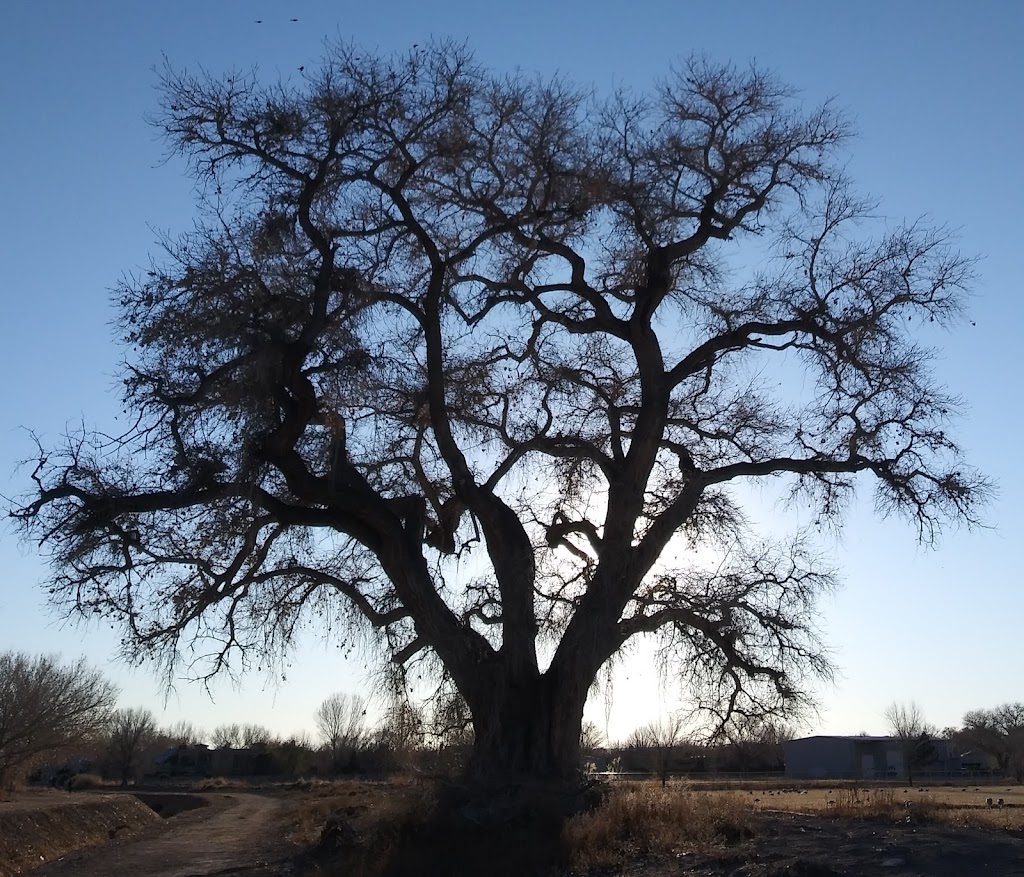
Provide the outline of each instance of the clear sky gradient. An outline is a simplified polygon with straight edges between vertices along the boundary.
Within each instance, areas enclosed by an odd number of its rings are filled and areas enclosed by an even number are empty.
[[[15,465],[33,453],[28,427],[53,445],[69,422],[115,429],[119,408],[113,390],[120,356],[110,326],[109,290],[123,273],[145,265],[158,231],[185,231],[193,220],[191,182],[144,119],[156,107],[155,68],[165,55],[173,65],[219,72],[258,65],[265,78],[297,78],[299,66],[316,65],[325,37],[350,39],[366,47],[402,51],[436,37],[466,40],[482,63],[499,70],[557,72],[605,91],[623,83],[643,90],[676,59],[697,52],[742,63],[754,60],[803,90],[808,103],[833,95],[855,120],[860,134],[849,149],[849,172],[895,221],[924,214],[961,231],[963,251],[984,257],[970,323],[943,337],[939,376],[970,405],[958,434],[972,457],[1001,487],[987,531],[950,533],[935,552],[919,548],[909,525],[874,520],[868,490],[839,538],[827,546],[844,572],[845,588],[823,606],[822,622],[842,676],[821,694],[822,713],[809,729],[827,733],[882,732],[881,711],[892,700],[916,699],[937,725],[955,724],[967,709],[1024,698],[1021,676],[1024,603],[1020,572],[1021,421],[1022,305],[1018,270],[1024,189],[1024,3],[1001,0],[972,4],[931,0],[842,3],[735,0],[729,3],[526,0],[503,4],[449,0],[445,3],[182,0],[161,4],[131,0],[8,0],[0,24],[0,494],[22,494],[28,476]],[[0,647],[87,656],[122,685],[124,705],[149,705],[167,722],[186,717],[208,727],[226,721],[259,721],[284,734],[312,726],[312,710],[333,690],[369,690],[363,660],[348,660],[311,630],[291,658],[286,680],[254,672],[238,686],[215,684],[211,697],[196,685],[181,683],[165,702],[158,679],[116,663],[117,634],[109,629],[62,627],[46,607],[41,560],[8,530],[0,532]],[[642,648],[621,667],[609,717],[613,738],[681,703],[678,692],[662,685]],[[597,700],[587,714],[604,726],[604,706]],[[766,522],[776,514],[766,501],[753,511]]]

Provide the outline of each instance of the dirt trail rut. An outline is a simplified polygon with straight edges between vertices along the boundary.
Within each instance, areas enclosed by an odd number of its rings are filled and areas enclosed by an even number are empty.
[[[104,846],[69,854],[60,860],[31,872],[34,877],[184,877],[204,877],[258,868],[280,859],[288,848],[282,839],[279,818],[282,802],[275,798],[252,794],[228,794],[204,795],[210,802],[209,806],[183,813],[137,834],[115,839]]]

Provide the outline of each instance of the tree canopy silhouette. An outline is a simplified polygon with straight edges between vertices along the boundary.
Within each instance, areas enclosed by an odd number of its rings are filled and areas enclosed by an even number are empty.
[[[804,533],[781,543],[756,538],[743,513],[739,485],[779,478],[825,522],[838,522],[857,482],[872,481],[880,514],[903,513],[928,543],[949,523],[974,522],[989,485],[964,462],[947,428],[958,404],[931,377],[929,350],[914,337],[923,327],[956,323],[973,270],[942,228],[876,224],[873,203],[855,194],[839,163],[849,127],[830,104],[806,110],[795,92],[764,72],[694,59],[675,68],[647,95],[623,90],[603,99],[567,81],[490,74],[461,46],[439,43],[392,58],[334,45],[317,73],[267,85],[237,70],[220,78],[166,69],[157,125],[195,172],[201,217],[193,233],[164,241],[165,256],[115,291],[125,346],[124,405],[134,425],[116,439],[83,432],[37,461],[34,492],[14,513],[52,557],[54,596],[77,612],[119,619],[130,657],[173,660],[187,641],[210,674],[286,648],[303,619],[316,618],[345,638],[368,628],[399,670],[423,661],[464,698],[473,717],[475,769],[565,777],[577,767],[583,705],[598,671],[634,637],[658,635],[667,658],[717,727],[743,717],[789,716],[805,705],[808,682],[831,669],[812,617],[815,599],[835,578]]]
[[[71,756],[94,743],[105,731],[119,693],[117,687],[81,660],[63,667],[55,656],[36,656],[4,650],[0,655],[0,799],[8,790],[8,786],[31,768]]]

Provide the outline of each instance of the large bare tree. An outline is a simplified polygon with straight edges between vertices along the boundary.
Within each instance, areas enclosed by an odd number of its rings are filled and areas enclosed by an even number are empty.
[[[364,700],[361,696],[342,693],[335,693],[326,698],[316,710],[314,717],[317,729],[323,741],[330,749],[332,757],[332,768],[337,771],[340,763],[340,753],[346,750],[350,752],[363,744],[368,738],[366,716],[367,708]]]
[[[914,700],[907,703],[892,702],[883,712],[883,717],[900,745],[908,783],[912,785],[914,773],[919,769],[923,769],[936,760],[938,753],[934,743],[937,732],[933,725],[927,722],[922,708]]]
[[[668,715],[634,730],[627,739],[625,748],[644,751],[651,753],[654,766],[661,780],[662,788],[666,786],[678,749],[691,742],[688,738],[684,717],[677,712]]]
[[[116,703],[118,688],[82,660],[70,665],[62,665],[55,656],[32,656],[22,653],[8,651],[0,653],[0,794],[6,789],[6,783],[27,767],[43,759],[56,759],[74,754],[75,750],[95,743],[102,735]]]
[[[243,734],[241,725],[237,723],[225,724],[216,726],[211,733],[211,743],[214,748],[231,748],[233,749],[242,748]]]
[[[112,769],[119,775],[122,785],[126,786],[140,768],[140,764],[145,753],[157,740],[157,727],[153,712],[144,708],[123,708],[114,712],[110,720],[108,744],[108,753]]]
[[[182,719],[165,728],[159,729],[158,736],[174,746],[183,747],[189,747],[201,744],[207,737],[206,732],[189,721]]]
[[[738,490],[764,479],[786,486],[825,523],[837,522],[857,483],[872,481],[880,514],[903,513],[929,543],[947,522],[973,522],[988,485],[962,459],[948,429],[958,403],[932,380],[930,351],[916,333],[956,323],[972,271],[941,228],[872,224],[873,205],[856,195],[840,169],[848,126],[830,105],[805,110],[793,92],[762,71],[694,60],[675,69],[648,94],[617,93],[605,100],[563,81],[489,74],[459,46],[440,44],[397,58],[333,46],[318,73],[268,85],[238,71],[216,78],[167,70],[157,125],[195,171],[203,214],[195,232],[165,243],[165,257],[118,289],[119,324],[127,350],[123,402],[134,426],[116,438],[84,434],[39,457],[35,492],[15,513],[54,561],[54,594],[77,612],[121,619],[131,656],[174,657],[186,637],[211,673],[287,647],[303,617],[317,617],[345,638],[358,626],[375,630],[398,670],[419,661],[441,672],[472,711],[476,770],[564,776],[576,769],[584,701],[599,670],[633,638],[657,634],[676,670],[717,725],[751,714],[785,717],[804,706],[808,681],[830,669],[813,621],[815,598],[834,578],[805,536],[773,544],[751,536]],[[727,270],[734,258],[757,269]]]
[[[241,726],[240,733],[240,738],[241,746],[245,748],[251,748],[257,746],[267,746],[271,745],[275,742],[276,738],[273,732],[265,726],[254,723],[248,723]]]

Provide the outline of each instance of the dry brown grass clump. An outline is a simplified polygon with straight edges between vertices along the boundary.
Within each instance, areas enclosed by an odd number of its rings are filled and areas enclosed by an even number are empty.
[[[291,804],[288,809],[288,836],[294,842],[300,844],[316,843],[329,817],[339,814],[355,822],[362,831],[372,824],[371,835],[381,825],[402,824],[413,814],[424,810],[424,794],[408,795],[409,789],[388,784],[354,780],[335,780],[307,784],[293,784],[287,791],[301,793],[291,797]]]
[[[680,851],[701,851],[754,836],[754,815],[751,806],[738,796],[702,794],[681,786],[660,787],[651,783],[636,783],[614,788],[605,803],[595,810],[569,819],[563,831],[563,837],[574,865],[582,868],[620,864],[640,854],[669,854]]]
[[[285,791],[328,793],[336,788],[337,782],[332,780],[328,780],[312,777],[303,777],[290,781],[286,782],[274,787],[276,790]]]
[[[218,791],[226,789],[241,789],[248,788],[248,784],[241,780],[236,780],[224,777],[210,777],[194,781],[190,787],[190,791],[203,792]]]
[[[827,810],[832,815],[843,818],[871,818],[896,819],[910,814],[905,797],[898,797],[893,788],[867,788],[849,787],[835,790],[834,797],[827,802]],[[921,800],[912,802],[914,815],[923,817],[933,810],[934,802]]]
[[[411,873],[442,874],[444,858],[421,848],[424,836],[431,837],[425,826],[435,803],[433,791],[408,785],[349,780],[340,780],[291,790],[285,834],[292,843],[307,847],[308,853],[300,872],[308,877],[331,877],[340,873],[350,877],[374,877]],[[417,867],[424,866],[422,871],[409,872],[398,860],[404,857],[407,848],[414,848]]]

